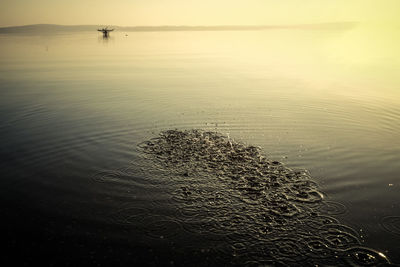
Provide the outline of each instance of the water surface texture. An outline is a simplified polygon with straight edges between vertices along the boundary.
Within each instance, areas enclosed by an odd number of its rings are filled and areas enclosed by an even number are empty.
[[[259,31],[183,32],[114,32],[105,40],[96,31],[53,35],[0,35],[0,131],[1,203],[4,237],[8,250],[15,253],[15,262],[72,265],[77,263],[107,265],[145,264],[150,265],[285,265],[318,264],[372,265],[389,261],[399,263],[400,237],[400,79],[399,30],[360,25],[347,29],[279,29]],[[265,159],[271,168],[268,172],[254,163]],[[184,147],[200,141],[205,141],[204,146]],[[227,166],[215,163],[220,161],[229,158]],[[168,149],[160,140],[170,140]]]

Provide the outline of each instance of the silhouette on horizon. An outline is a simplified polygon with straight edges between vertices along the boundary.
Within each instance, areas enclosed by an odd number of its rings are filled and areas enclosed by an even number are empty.
[[[109,36],[109,32],[113,31],[115,29],[108,29],[108,27],[104,27],[106,28],[98,29],[98,31],[103,33],[103,37],[106,38],[110,37]]]

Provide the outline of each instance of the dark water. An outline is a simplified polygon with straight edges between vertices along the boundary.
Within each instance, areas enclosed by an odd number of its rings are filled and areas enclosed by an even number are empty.
[[[366,254],[382,260],[380,254],[362,253],[360,246],[383,253],[393,262],[400,263],[400,200],[399,196],[400,114],[398,32],[358,28],[351,30],[220,32],[139,33],[115,34],[106,41],[91,33],[51,36],[0,36],[0,106],[1,206],[6,254],[17,263],[51,265],[75,265],[79,263],[95,265],[165,265],[300,264],[324,263],[317,255],[329,255],[324,264],[334,264],[332,250],[338,249],[338,264],[373,264]],[[290,198],[278,201],[279,217],[266,218],[265,212],[271,209],[271,199],[256,194],[250,198],[221,173],[207,172],[202,159],[185,171],[179,168],[185,157],[168,166],[143,151],[143,142],[158,136],[161,131],[175,129],[217,131],[233,142],[262,147],[260,154],[293,170],[300,170],[310,182],[297,193],[304,198],[304,191],[316,191],[311,196],[319,200],[310,205],[297,201],[292,208]],[[304,246],[311,248],[318,253],[304,256]],[[261,228],[269,221],[272,229]]]

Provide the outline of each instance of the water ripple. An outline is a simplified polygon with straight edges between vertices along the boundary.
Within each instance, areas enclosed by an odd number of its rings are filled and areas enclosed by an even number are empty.
[[[259,147],[244,145],[228,137],[215,132],[207,132],[199,130],[168,130],[161,133],[158,137],[142,143],[138,146],[145,156],[166,172],[175,183],[176,189],[172,191],[171,202],[177,209],[176,217],[172,219],[162,219],[147,224],[148,229],[145,233],[152,233],[156,237],[173,237],[173,233],[181,226],[185,233],[212,240],[219,240],[225,255],[231,255],[231,264],[246,265],[262,264],[266,262],[276,265],[366,265],[389,262],[384,255],[371,249],[363,248],[357,232],[329,215],[344,214],[347,210],[343,204],[331,201],[326,201],[318,186],[311,178],[309,172],[302,170],[293,170],[276,161],[271,161],[262,154]],[[388,218],[383,226],[392,230],[397,218]]]
[[[396,235],[400,235],[400,216],[387,216],[383,218],[382,217],[381,223],[382,227],[387,231],[391,233]]]

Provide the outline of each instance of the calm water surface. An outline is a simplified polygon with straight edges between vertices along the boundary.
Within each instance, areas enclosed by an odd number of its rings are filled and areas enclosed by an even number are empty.
[[[38,259],[44,263],[71,264],[77,261],[89,263],[124,264],[135,261],[152,265],[179,262],[186,250],[205,253],[206,242],[186,233],[184,223],[158,226],[153,223],[171,217],[179,223],[171,194],[182,185],[171,180],[143,157],[138,145],[168,129],[199,129],[217,131],[239,142],[259,146],[268,158],[282,162],[290,168],[307,169],[328,202],[340,208],[330,214],[357,232],[364,246],[383,252],[394,262],[400,263],[400,75],[399,30],[359,26],[351,29],[288,30],[213,32],[147,32],[113,33],[109,39],[104,39],[95,32],[48,36],[0,35],[0,151],[1,163],[0,197],[6,242],[22,262],[30,263]],[[152,219],[142,222],[137,216],[148,213]],[[181,262],[200,264],[194,257]],[[213,257],[224,254],[217,251]]]

